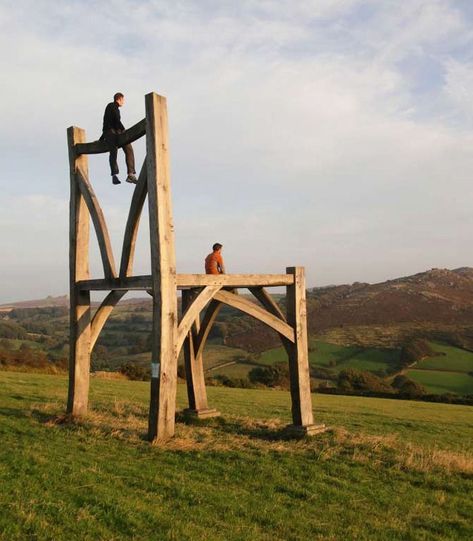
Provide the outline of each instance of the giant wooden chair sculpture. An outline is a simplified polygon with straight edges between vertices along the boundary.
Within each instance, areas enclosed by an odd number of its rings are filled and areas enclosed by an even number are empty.
[[[304,268],[288,267],[284,275],[228,275],[176,274],[169,168],[167,111],[165,98],[154,93],[145,96],[146,118],[120,135],[120,146],[146,135],[146,156],[132,198],[124,236],[120,266],[117,270],[103,213],[89,181],[87,155],[108,152],[105,142],[85,143],[85,131],[74,126],[68,129],[71,192],[70,205],[70,354],[68,412],[73,416],[85,415],[88,405],[90,358],[92,350],[105,323],[117,303],[129,290],[145,290],[153,294],[152,371],[148,433],[149,439],[164,441],[174,435],[178,355],[184,345],[184,352],[189,404],[189,411],[200,417],[212,416],[218,413],[208,407],[205,385],[202,354],[208,334],[222,304],[229,305],[258,319],[279,333],[289,358],[291,386],[293,429],[303,434],[313,434],[323,429],[323,425],[314,426],[311,403],[307,337]],[[132,266],[140,216],[147,195],[149,206],[151,261],[151,275],[133,277]],[[104,272],[104,279],[89,279],[89,235],[90,217],[96,231]],[[272,286],[287,286],[287,312],[286,317],[264,288]],[[92,318],[89,292],[93,290],[110,291]],[[248,288],[261,304],[256,304],[232,292],[231,287]],[[178,320],[177,289],[182,290],[182,316]]]

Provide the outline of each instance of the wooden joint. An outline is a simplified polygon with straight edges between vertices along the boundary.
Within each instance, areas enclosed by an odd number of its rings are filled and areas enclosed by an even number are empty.
[[[197,318],[202,310],[220,290],[222,286],[208,286],[201,290],[194,300],[189,303],[185,310],[181,321],[178,327],[177,342],[177,350],[178,354],[186,337],[188,334],[194,322]]]
[[[295,342],[295,333],[293,328],[284,321],[252,302],[240,296],[230,292],[221,290],[213,296],[216,300],[233,307],[247,314],[264,323],[268,326],[272,328],[291,342]]]

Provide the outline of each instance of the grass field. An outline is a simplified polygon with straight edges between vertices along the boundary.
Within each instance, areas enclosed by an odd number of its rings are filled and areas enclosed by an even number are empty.
[[[388,373],[393,367],[397,367],[400,355],[400,350],[390,349],[386,349],[366,348],[340,364],[339,369],[350,368],[375,372],[384,372]]]
[[[456,347],[438,343],[431,343],[432,349],[443,354],[443,355],[428,358],[417,363],[416,368],[407,371],[408,377],[423,385],[428,392],[437,394],[452,393],[463,395],[473,394],[473,357],[473,353]]]
[[[413,369],[407,371],[407,376],[425,387],[427,392],[439,394],[448,393],[453,393],[463,395],[473,394],[473,376],[464,373],[454,372],[427,370],[421,370]]]
[[[444,370],[456,372],[473,372],[473,352],[468,351],[455,347],[438,343],[430,343],[433,350],[437,352],[443,353],[443,355],[427,358],[418,363],[417,368],[429,370]]]
[[[368,539],[373,540],[436,539],[469,539],[473,538],[471,491],[473,487],[473,411],[470,407],[405,401],[321,395],[314,397],[316,421],[326,423],[331,430],[311,440],[285,440],[282,429],[290,419],[289,395],[285,392],[219,388],[208,388],[209,402],[224,415],[197,426],[178,421],[175,439],[162,446],[152,446],[142,439],[147,425],[148,383],[91,379],[92,412],[81,423],[63,424],[59,422],[66,396],[67,380],[63,377],[0,371],[0,539],[7,540],[181,540],[247,540]],[[178,407],[185,407],[185,386],[178,386]]]
[[[237,363],[223,366],[206,372],[206,376],[211,376],[224,375],[231,378],[247,378],[250,371],[255,368],[255,364],[250,364],[243,362],[239,362]]]
[[[343,369],[352,368],[377,372],[388,372],[399,361],[400,350],[390,349],[365,348],[353,346],[342,346],[319,341],[311,340],[310,346],[309,358],[310,364],[314,366],[320,366],[332,369],[337,372]],[[269,365],[287,360],[287,356],[285,351],[282,347],[272,349],[262,353],[257,362],[262,364]]]
[[[318,341],[311,339],[310,344],[309,359],[311,364],[320,366],[329,367],[345,360],[360,352],[360,348],[356,347],[346,347]],[[263,352],[258,359],[259,364],[271,365],[277,362],[287,361],[287,354],[283,347],[279,347]]]

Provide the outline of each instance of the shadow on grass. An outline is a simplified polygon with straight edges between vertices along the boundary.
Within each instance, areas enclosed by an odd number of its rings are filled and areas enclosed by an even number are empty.
[[[71,422],[75,422],[68,415],[48,412],[37,408],[28,408],[30,407],[22,408],[0,407],[0,416],[29,419],[33,419],[42,424],[65,424]]]
[[[113,420],[104,419],[101,414],[92,411],[88,415],[78,418],[66,413],[56,413],[46,412],[39,409],[33,409],[28,412],[24,412],[24,416],[32,418],[45,427],[62,429],[72,433],[87,433],[93,437],[108,437],[121,440],[134,441],[147,441],[147,433],[143,431],[142,427],[126,426],[117,425]]]
[[[176,421],[191,426],[200,426],[212,428],[221,433],[233,436],[243,436],[251,439],[274,442],[296,440],[304,439],[304,437],[299,436],[290,431],[289,427],[275,422],[269,423],[252,419],[231,418],[217,417],[209,419],[198,419],[194,417],[187,416],[183,411],[176,414]]]
[[[142,415],[130,417],[117,415],[107,411],[97,411],[91,410],[88,415],[78,418],[57,409],[44,410],[40,408],[25,409],[17,408],[0,408],[0,415],[7,417],[30,419],[45,427],[54,428],[74,433],[86,433],[93,437],[112,438],[136,443],[148,441],[147,426],[147,415]],[[251,418],[219,417],[208,419],[198,419],[186,415],[182,410],[176,413],[176,423],[198,429],[199,427],[212,429],[214,439],[225,436],[249,438],[256,441],[277,442],[305,439],[289,431],[287,426],[277,419],[272,421],[259,421]]]
[[[30,411],[28,410],[21,409],[17,408],[13,408],[3,407],[1,408],[0,409],[0,416],[19,418],[25,418],[30,417]]]

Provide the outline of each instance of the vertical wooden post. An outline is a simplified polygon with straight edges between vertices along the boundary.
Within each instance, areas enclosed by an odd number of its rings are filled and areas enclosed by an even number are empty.
[[[86,174],[88,169],[88,160],[87,155],[76,156],[74,150],[74,144],[85,142],[85,131],[76,127],[71,127],[67,129],[70,171],[70,247],[69,251],[70,265],[70,345],[69,368],[69,386],[67,412],[75,416],[84,415],[87,411],[88,403],[89,385],[91,328],[90,323],[90,293],[86,291],[78,291],[75,284],[79,280],[89,279],[89,239],[90,217],[84,198],[81,194],[76,177],[76,171],[79,166]]]
[[[200,330],[200,314],[184,342],[184,355],[186,378],[189,407],[184,411],[188,415],[195,416],[199,418],[206,418],[218,416],[219,412],[215,409],[209,409],[208,405],[203,364],[203,357],[202,352],[195,356],[194,339],[198,334]],[[199,290],[185,289],[182,292],[182,311],[184,312],[193,301],[197,295]]]
[[[289,356],[290,382],[292,405],[293,430],[300,433],[310,435],[324,430],[324,425],[313,425],[313,418],[310,385],[310,377],[308,353],[306,297],[305,286],[305,275],[303,267],[287,267],[286,272],[294,275],[294,284],[287,287],[287,322],[294,328],[295,342],[289,344]]]
[[[177,324],[177,291],[174,244],[174,230],[172,218],[168,145],[168,125],[166,99],[154,93],[145,96],[146,116],[147,176],[149,209],[151,256],[151,268],[153,291],[153,317],[152,368],[148,436],[151,441],[163,441],[173,436],[175,428],[175,418],[177,375],[177,355],[176,346]]]

